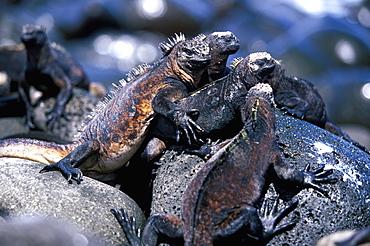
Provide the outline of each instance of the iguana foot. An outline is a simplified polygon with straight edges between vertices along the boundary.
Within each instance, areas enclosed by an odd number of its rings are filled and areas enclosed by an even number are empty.
[[[72,182],[71,179],[73,178],[79,185],[79,183],[84,180],[82,178],[83,174],[79,168],[73,168],[70,163],[67,162],[62,159],[58,162],[53,164],[47,165],[39,172],[42,173],[52,171],[60,171],[61,173],[68,182],[70,183]]]
[[[221,140],[218,140],[214,142],[213,143],[211,139],[207,139],[205,143],[198,149],[186,149],[185,152],[191,154],[196,155],[205,160],[207,160],[211,157],[219,150],[230,141],[227,141],[221,142]]]
[[[287,223],[277,227],[281,220],[285,217],[297,207],[299,201],[295,201],[288,205],[284,208],[278,212],[278,204],[279,198],[278,196],[277,196],[270,211],[269,209],[269,205],[265,198],[262,206],[263,208],[263,212],[260,218],[262,223],[264,232],[262,237],[259,242],[259,244],[264,245],[270,241],[273,237],[286,231],[290,230],[294,227],[296,223],[292,222],[291,223]]]
[[[323,194],[323,195],[328,196],[328,192],[324,189],[317,184],[319,183],[332,183],[337,181],[337,179],[328,177],[329,175],[333,173],[333,169],[328,170],[324,170],[324,165],[321,165],[318,169],[314,171],[310,171],[310,165],[308,164],[305,168],[304,173],[303,171],[304,177],[304,184],[303,182],[304,187],[312,188],[317,190]]]
[[[34,114],[32,110],[31,109],[27,109],[26,114],[24,117],[24,124],[30,129],[34,129],[36,127],[34,123],[33,122]]]
[[[179,110],[175,113],[174,117],[175,117],[174,121],[178,129],[177,128],[176,135],[176,141],[179,142],[181,137],[181,133],[184,133],[188,142],[189,145],[192,145],[192,141],[194,141],[196,145],[197,144],[201,142],[198,138],[196,134],[197,131],[202,132],[203,130],[199,125],[194,122],[195,118],[199,115],[199,111],[195,109],[188,111],[187,112]]]
[[[46,111],[47,119],[46,123],[48,130],[52,131],[56,126],[59,129],[61,125],[61,118],[63,118],[67,121],[69,121],[69,120],[65,113],[63,109],[55,108],[54,108],[50,110]]]
[[[122,208],[120,209],[121,213],[117,210],[116,209],[112,209],[110,210],[117,220],[122,228],[128,240],[132,246],[141,246],[140,233],[141,233],[139,228],[137,228],[136,221],[134,217],[129,218],[129,217],[126,211]]]
[[[304,119],[305,116],[301,111],[289,108],[290,107],[282,107],[282,110],[286,112],[284,113],[287,113],[295,117],[300,119]]]

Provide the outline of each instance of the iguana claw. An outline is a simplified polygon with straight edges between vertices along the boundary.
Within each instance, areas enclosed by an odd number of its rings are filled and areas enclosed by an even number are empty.
[[[263,206],[263,212],[261,216],[261,220],[264,228],[264,233],[263,237],[260,241],[266,242],[270,241],[274,236],[284,232],[290,230],[295,226],[295,222],[285,224],[278,227],[277,226],[284,217],[285,217],[297,207],[299,201],[295,201],[278,212],[278,206],[279,196],[277,196],[275,200],[271,209],[270,211],[269,209],[268,202],[264,199]]]
[[[196,117],[199,113],[199,111],[195,109],[188,111],[187,112],[178,110],[175,116],[175,121],[178,128],[176,132],[176,141],[179,142],[181,138],[181,133],[184,133],[188,142],[189,145],[192,145],[192,140],[196,143],[200,142],[196,134],[197,131],[201,132],[204,130],[197,124],[196,124],[192,117]]]
[[[82,177],[83,175],[80,169],[78,168],[73,168],[70,164],[66,162],[63,159],[58,162],[53,164],[47,165],[39,172],[42,173],[43,173],[51,171],[60,171],[64,178],[70,183],[72,182],[71,179],[73,178],[78,184],[83,180]]]
[[[63,118],[67,121],[69,121],[69,120],[62,108],[54,108],[50,110],[49,110],[46,112],[47,116],[47,120],[46,125],[47,123],[47,128],[52,131],[55,127],[55,126],[59,128],[60,128],[61,121],[60,123],[61,118]]]
[[[122,208],[120,209],[121,213],[117,210],[116,209],[112,209],[110,210],[111,212],[119,223],[123,230],[127,238],[131,244],[133,246],[141,246],[140,234],[140,229],[137,228],[136,221],[134,217],[129,218],[129,217],[125,209]]]
[[[332,183],[337,181],[337,179],[328,177],[329,175],[333,173],[333,169],[328,170],[324,170],[324,165],[321,165],[318,169],[314,171],[310,171],[310,166],[311,165],[307,164],[303,173],[304,173],[304,186],[307,187],[315,189],[322,193],[323,195],[328,196],[328,192],[317,184],[320,183]]]

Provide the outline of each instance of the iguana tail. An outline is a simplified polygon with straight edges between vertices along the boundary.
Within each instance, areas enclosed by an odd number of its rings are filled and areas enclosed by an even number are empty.
[[[11,139],[0,140],[0,157],[13,157],[31,160],[46,164],[49,164],[57,162],[64,157],[70,153],[77,145],[75,144],[69,144],[65,145],[33,139],[21,138],[15,138]]]

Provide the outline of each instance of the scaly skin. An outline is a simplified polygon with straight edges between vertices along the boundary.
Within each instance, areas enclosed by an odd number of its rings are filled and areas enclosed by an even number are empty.
[[[244,59],[239,61],[243,65],[240,67],[249,67],[248,72],[242,71],[235,71],[235,73],[239,73],[247,83],[247,87],[248,89],[258,83],[267,83],[271,85],[273,89],[276,103],[278,108],[281,108],[291,115],[309,122],[326,130],[344,139],[354,145],[364,150],[369,153],[369,150],[352,139],[343,130],[328,119],[325,107],[325,103],[314,85],[308,81],[300,78],[295,77],[285,76],[283,66],[281,62],[276,60],[269,54],[265,52],[259,52],[251,54]]]
[[[65,107],[72,95],[72,88],[76,86],[84,89],[88,89],[89,82],[81,66],[74,61],[64,48],[54,43],[49,43],[46,33],[46,28],[42,26],[25,25],[23,28],[21,39],[26,48],[27,54],[27,59],[26,70],[23,78],[19,83],[18,89],[21,98],[25,104],[26,108],[26,125],[31,128],[35,127],[32,121],[33,115],[33,108],[31,104],[29,92],[30,86],[34,86],[38,90],[42,92],[45,97],[56,97],[56,104],[53,109],[48,113],[47,120],[48,129],[52,130],[57,125],[59,125],[61,117],[65,117],[64,112]]]
[[[327,130],[333,133],[368,152],[365,147],[353,140],[342,130],[327,119],[324,102],[317,90],[310,82],[296,77],[288,77],[284,75],[284,70],[281,62],[274,59],[266,52],[257,52],[249,55],[245,58],[239,58],[234,60],[231,71],[225,76],[218,80],[212,82],[185,97],[177,102],[185,110],[196,109],[198,113],[197,117],[194,117],[195,121],[204,131],[197,133],[199,138],[210,138],[213,140],[229,138],[237,133],[242,127],[241,112],[240,108],[247,93],[250,88],[258,83],[266,83],[270,84],[274,92],[275,101],[278,107],[295,116],[303,119]],[[144,159],[149,161],[155,159],[169,146],[177,142],[173,137],[176,127],[167,120],[161,117],[157,117],[152,133],[154,141],[156,145],[149,143],[142,155]]]
[[[198,40],[187,40],[182,36],[177,36],[175,41],[171,41],[167,47],[169,53],[154,64],[139,67],[132,70],[128,77],[129,83],[122,81],[115,92],[100,103],[92,114],[73,144],[64,146],[69,151],[63,151],[62,155],[63,159],[56,161],[54,157],[51,165],[46,166],[42,171],[60,170],[68,181],[73,177],[79,181],[82,175],[81,169],[85,175],[102,180],[106,179],[111,173],[124,166],[141,145],[148,131],[149,126],[155,115],[161,115],[175,124],[185,133],[194,132],[194,128],[198,127],[183,109],[172,102],[181,98],[197,87],[200,77],[210,60],[209,48],[206,42]],[[38,155],[45,147],[52,148],[52,144],[39,141],[32,141],[25,139],[10,139],[0,141],[0,157],[17,157],[36,160]],[[13,147],[27,146],[32,146],[32,150],[15,153]],[[61,149],[59,145],[54,145],[56,153]],[[47,165],[51,162],[43,162]]]
[[[221,31],[217,32],[214,32],[206,36],[201,34],[197,37],[205,37],[205,39],[209,44],[211,52],[211,61],[206,71],[202,77],[201,86],[205,85],[212,81],[219,79],[225,76],[230,72],[230,68],[227,65],[227,61],[230,55],[235,53],[239,50],[240,44],[238,39],[232,32],[228,31]]]
[[[325,192],[317,183],[332,181],[327,177],[332,171],[320,169],[314,172],[299,171],[289,167],[284,161],[276,139],[275,130],[275,109],[271,87],[266,84],[258,84],[248,92],[247,100],[243,106],[244,111],[243,115],[245,124],[241,131],[218,150],[205,164],[190,183],[184,193],[181,219],[169,214],[157,214],[150,217],[143,231],[141,238],[135,238],[134,233],[129,225],[129,221],[121,216],[116,210],[112,210],[133,245],[157,245],[159,235],[164,235],[171,238],[178,238],[183,236],[186,245],[212,245],[216,239],[229,237],[241,230],[247,239],[250,234],[246,242],[264,244],[277,234],[292,227],[292,224],[276,227],[280,220],[293,209],[296,204],[289,206],[275,216],[265,217],[258,216],[257,207],[267,188],[270,183],[285,183],[303,188],[314,188],[320,191]]]

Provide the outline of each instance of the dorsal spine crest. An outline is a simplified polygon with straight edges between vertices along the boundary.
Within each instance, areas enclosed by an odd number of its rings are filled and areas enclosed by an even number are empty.
[[[192,39],[195,40],[197,39],[201,41],[204,41],[207,37],[205,34],[201,33],[199,34]]]
[[[243,57],[239,57],[234,59],[233,60],[231,63],[230,67],[233,69],[235,69],[244,59]]]
[[[159,44],[159,48],[160,48],[163,54],[163,56],[165,56],[169,54],[177,43],[181,42],[186,40],[185,35],[182,33],[178,33],[180,34],[175,33],[175,37],[169,38],[168,37],[168,42],[162,42]]]

